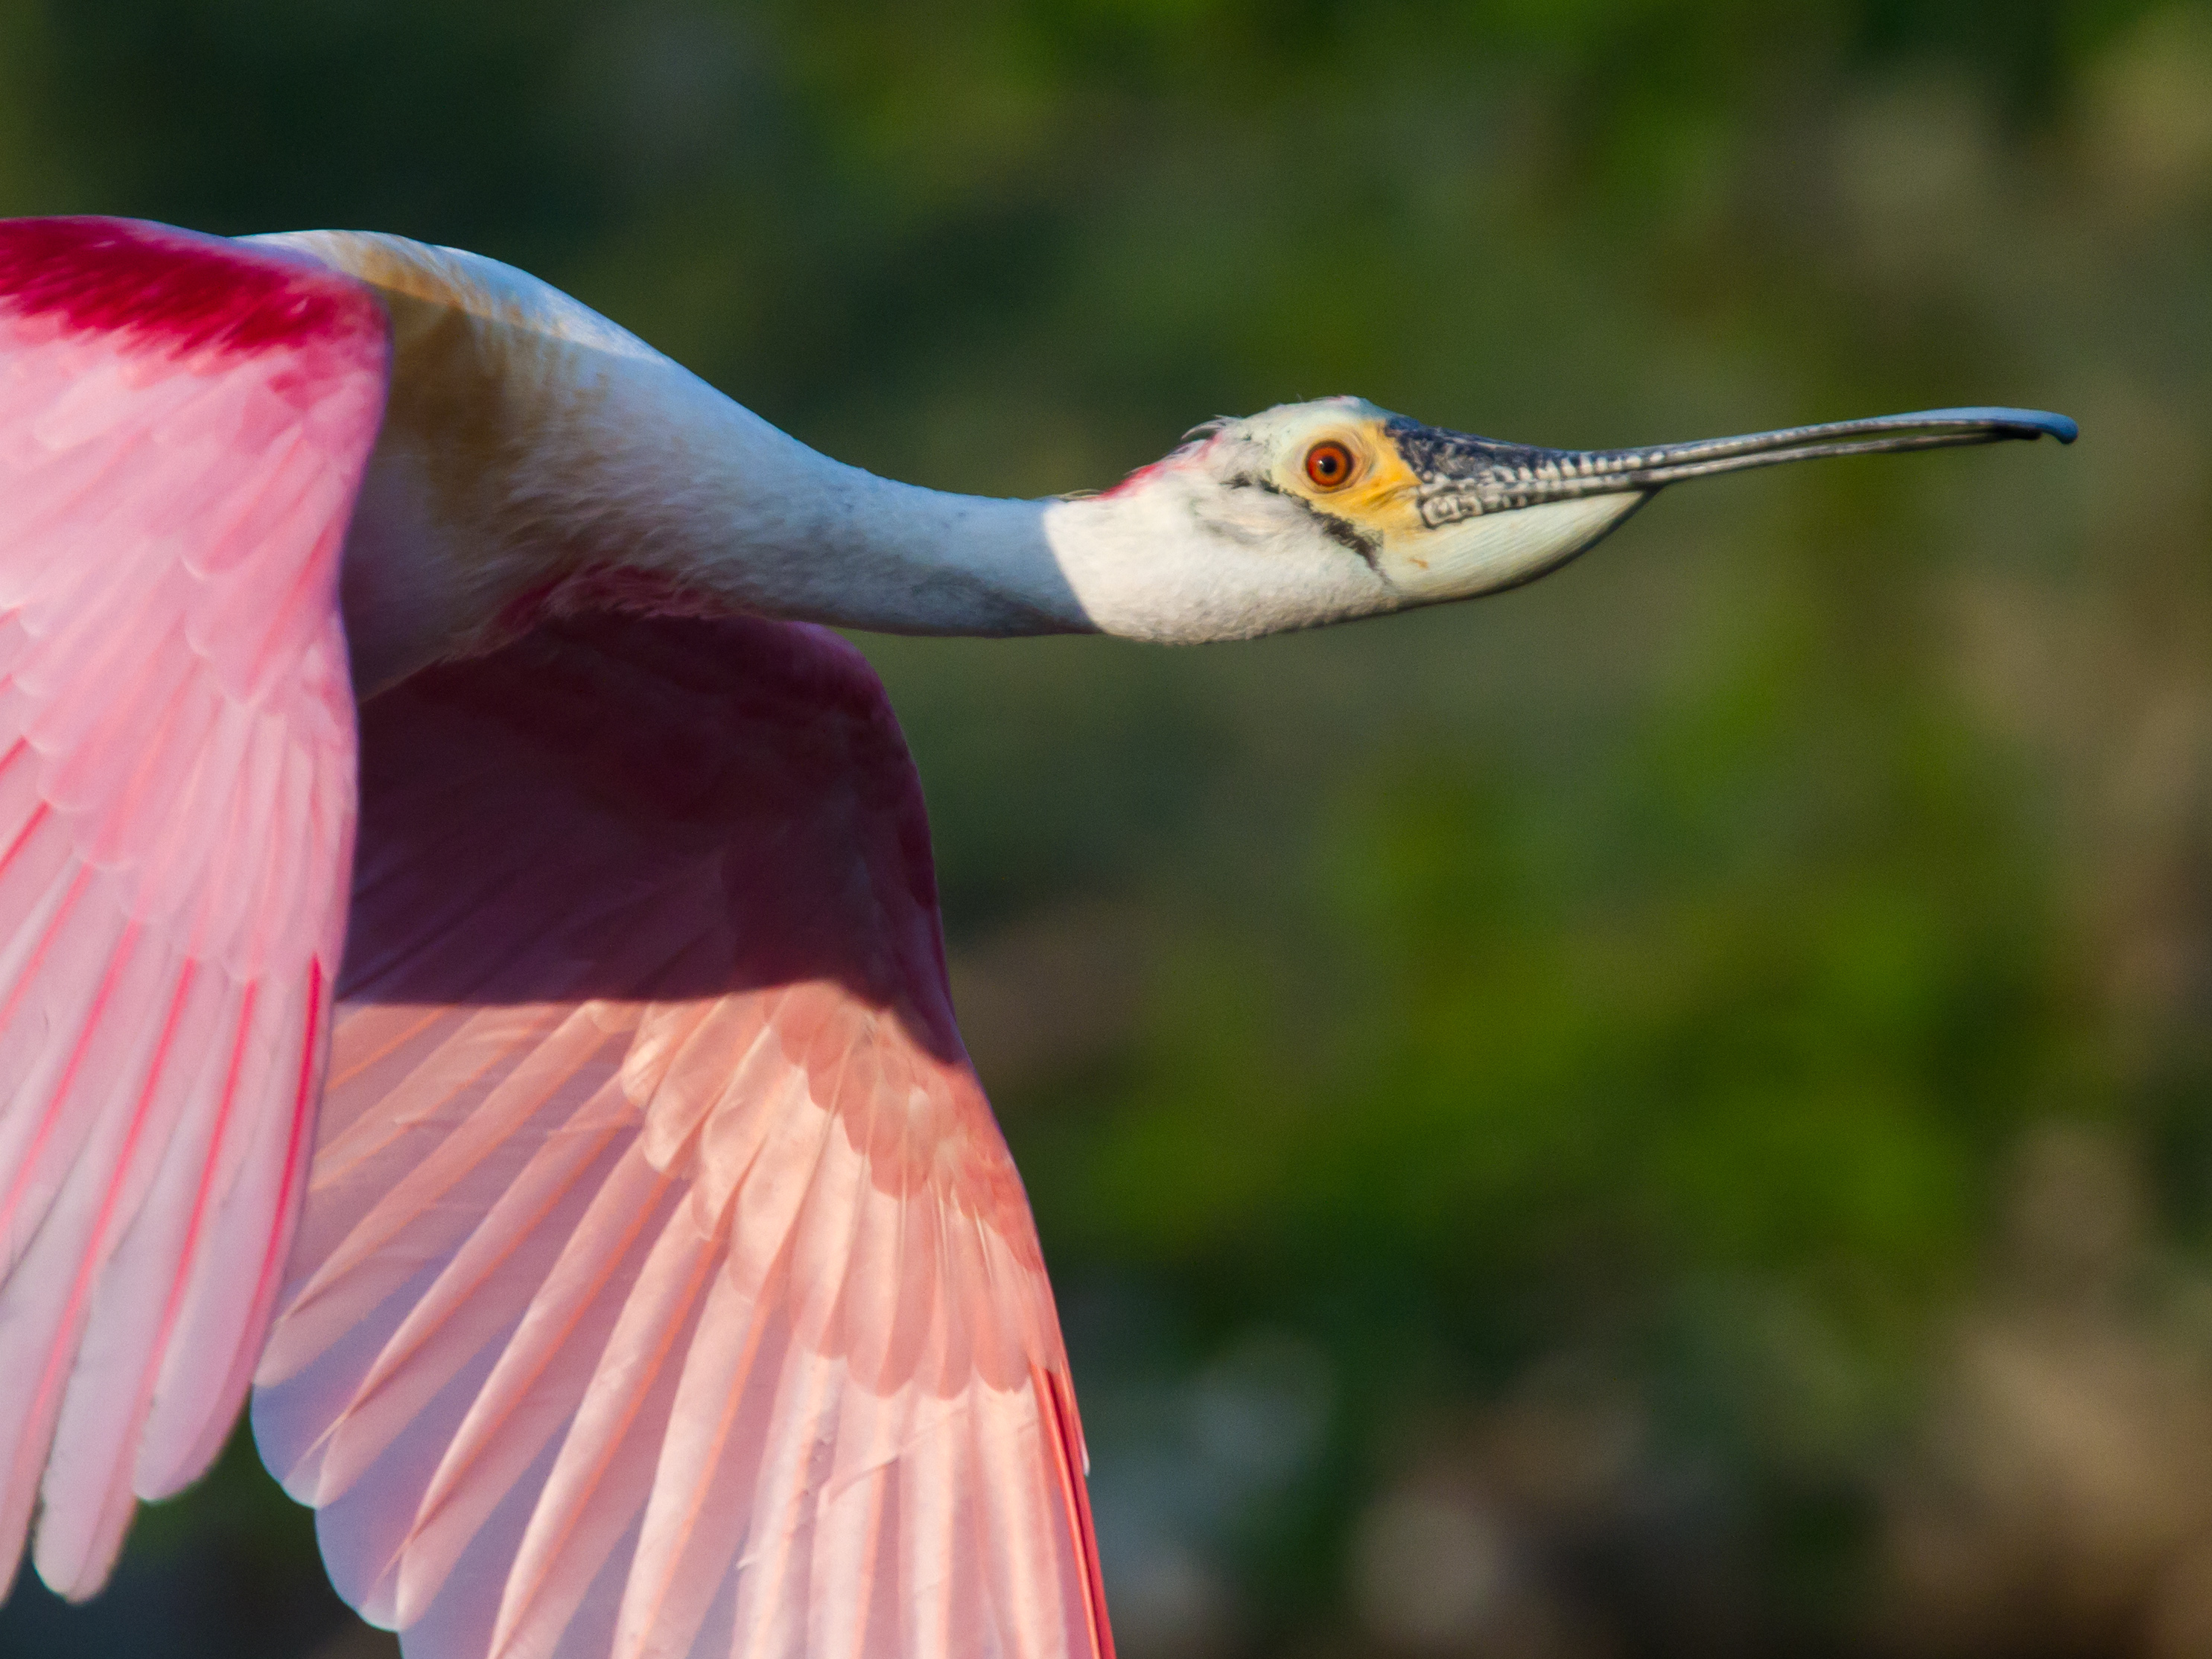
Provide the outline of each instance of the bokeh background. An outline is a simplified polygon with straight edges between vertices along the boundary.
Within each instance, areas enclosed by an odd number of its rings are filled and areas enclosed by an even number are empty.
[[[1536,442],[1612,446],[1961,402],[2027,403],[2080,416],[2082,442],[1792,469],[1674,491],[1590,558],[1522,592],[1315,636],[1183,653],[1106,642],[865,642],[897,699],[933,800],[961,1009],[1038,1211],[1087,1414],[1106,1577],[1127,1659],[2212,1655],[2212,9],[2141,0],[1007,0],[964,6],[813,0],[0,0],[0,212],[119,211],[219,230],[359,225],[467,246],[538,270],[807,441],[881,471],[956,489],[1034,495],[1108,483],[1206,416],[1344,390],[1455,427]],[[0,1614],[0,1654],[363,1659],[392,1651],[322,1588],[311,1532],[240,1441],[209,1483],[144,1517],[115,1587],[73,1613],[26,1579]]]

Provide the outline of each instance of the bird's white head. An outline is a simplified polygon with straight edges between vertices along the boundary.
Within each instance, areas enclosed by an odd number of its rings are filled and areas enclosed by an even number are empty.
[[[1354,398],[1331,398],[1208,423],[1171,454],[1100,495],[1070,498],[1047,510],[1044,530],[1064,575],[1091,623],[1106,632],[1170,641],[1247,638],[1495,592],[1540,577],[1597,542],[1668,483],[1803,459],[1984,443],[2048,434],[2070,443],[2075,424],[2060,416],[2006,408],[1952,409],[1635,449],[1593,451],[1540,449],[1426,426]]]

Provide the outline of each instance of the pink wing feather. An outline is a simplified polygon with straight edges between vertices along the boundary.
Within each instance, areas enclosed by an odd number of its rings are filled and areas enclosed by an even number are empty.
[[[363,708],[362,840],[331,1070],[307,1216],[255,1395],[263,1454],[295,1497],[316,1505],[325,1558],[343,1592],[420,1659],[695,1655],[1054,1658],[1110,1654],[1065,1358],[1025,1197],[953,1027],[920,791],[879,684],[835,635],[793,623],[604,617],[553,621],[493,655],[423,672]]]
[[[147,225],[68,219],[0,223],[0,1585],[11,1580],[38,1498],[37,1567],[56,1590],[81,1597],[105,1581],[138,1496],[168,1494],[206,1468],[237,1412],[270,1315],[300,1195],[343,918],[355,804],[355,728],[336,587],[342,538],[382,410],[387,347],[384,314],[364,287],[299,260]]]

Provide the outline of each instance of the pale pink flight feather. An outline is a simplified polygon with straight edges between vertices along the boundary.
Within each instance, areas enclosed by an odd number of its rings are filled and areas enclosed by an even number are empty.
[[[336,589],[339,554],[390,373],[385,315],[370,288],[289,254],[112,221],[0,224],[0,1572],[13,1568],[37,1507],[34,1561],[58,1590],[82,1596],[106,1581],[133,1507],[204,1470],[253,1377],[263,1455],[317,1519],[334,1582],[416,1659],[623,1656],[1085,1656],[1110,1653],[1065,1357],[1026,1200],[952,1024],[919,785],[879,685],[856,652],[822,629],[756,619],[572,615],[481,657],[422,672],[359,711],[359,861],[354,865],[356,726]]]

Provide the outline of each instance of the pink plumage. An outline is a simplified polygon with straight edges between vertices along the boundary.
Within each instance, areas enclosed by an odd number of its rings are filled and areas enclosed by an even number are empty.
[[[381,410],[387,347],[381,313],[359,289],[295,258],[242,258],[216,240],[87,221],[0,228],[0,1565],[11,1570],[39,1498],[38,1567],[65,1595],[88,1595],[105,1580],[132,1510],[132,1495],[164,1496],[201,1474],[230,1427],[258,1352],[296,1212],[339,945],[355,807],[355,724],[336,595],[341,540]]]
[[[1065,1356],[1025,1198],[953,1026],[920,788],[878,684],[850,647],[803,623],[566,614],[493,652],[421,672],[362,708],[359,761],[337,586],[340,552],[387,394],[389,321],[375,289],[292,254],[108,221],[0,224],[0,1571],[12,1570],[39,1500],[34,1560],[56,1589],[84,1595],[105,1581],[137,1495],[174,1492],[213,1457],[258,1365],[255,1427],[266,1459],[318,1522],[339,1589],[420,1659],[615,1655],[1085,1656],[1110,1654]]]
[[[295,1495],[321,1508],[325,1556],[356,1604],[441,1654],[1086,1654],[1105,1649],[1057,1325],[1024,1197],[951,1024],[920,792],[880,687],[855,651],[817,629],[755,620],[596,617],[549,623],[492,655],[427,671],[363,709],[363,834],[321,1149],[285,1307],[263,1364],[254,1417],[264,1452]]]

